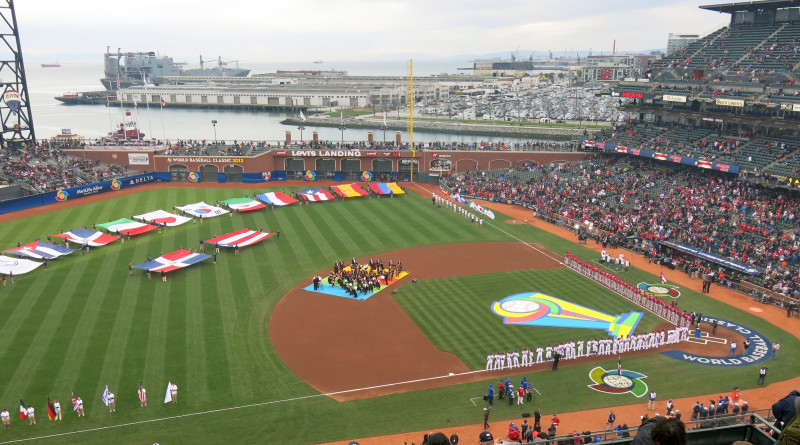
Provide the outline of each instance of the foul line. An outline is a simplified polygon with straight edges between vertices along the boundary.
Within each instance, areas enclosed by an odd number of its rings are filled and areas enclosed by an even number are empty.
[[[383,388],[421,382],[448,378],[479,373],[488,372],[484,369],[459,373],[452,373],[445,375],[411,380],[372,386],[325,393],[314,394],[284,399],[216,409],[152,419],[138,421],[121,424],[98,427],[74,431],[3,441],[0,444],[8,444],[60,437],[105,430],[165,421],[242,409],[296,401],[310,399],[320,397],[328,397],[337,395]]]

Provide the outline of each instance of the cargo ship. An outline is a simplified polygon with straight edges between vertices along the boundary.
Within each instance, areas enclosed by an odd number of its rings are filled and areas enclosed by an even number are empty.
[[[145,83],[158,84],[162,78],[173,76],[204,77],[246,77],[250,73],[250,69],[234,68],[227,68],[227,64],[237,62],[226,62],[220,56],[216,62],[216,67],[208,68],[203,65],[208,63],[200,57],[201,69],[182,69],[183,63],[175,62],[172,57],[157,55],[155,51],[141,52],[123,52],[119,49],[113,54],[108,46],[104,56],[104,76],[100,81],[106,89],[112,90],[134,86],[144,85]]]
[[[55,62],[51,63],[42,63],[41,66],[43,68],[57,68],[61,67],[61,64],[58,62]]]

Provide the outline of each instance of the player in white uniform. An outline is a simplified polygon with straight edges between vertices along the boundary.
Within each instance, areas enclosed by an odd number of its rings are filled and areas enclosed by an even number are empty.
[[[520,356],[519,352],[515,349],[512,355],[513,362],[513,366],[516,368],[520,367],[520,362],[519,360]]]
[[[551,361],[552,359],[553,348],[548,344],[546,348],[545,349],[546,354],[545,357],[545,361]]]
[[[537,354],[535,363],[536,362],[537,364],[543,362],[543,354],[544,350],[542,347],[538,347],[536,350],[536,354]]]
[[[490,353],[487,357],[486,370],[489,371],[493,370],[493,364],[495,360],[495,355]]]
[[[527,347],[524,347],[521,353],[522,358],[522,362],[521,363],[523,367],[529,366],[529,352]]]

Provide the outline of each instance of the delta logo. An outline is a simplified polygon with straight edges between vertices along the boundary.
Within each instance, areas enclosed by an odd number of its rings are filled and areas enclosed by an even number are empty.
[[[115,191],[120,189],[121,188],[121,184],[118,180],[114,179],[111,183],[110,188]]]
[[[361,180],[367,182],[371,181],[373,178],[373,174],[367,171],[363,171],[361,175]]]
[[[69,196],[69,193],[63,189],[59,189],[56,193],[55,199],[60,202],[68,200]]]
[[[306,171],[303,177],[304,180],[309,181],[315,181],[316,179],[316,173],[313,171],[309,170],[307,171]]]
[[[682,293],[678,290],[679,286],[672,285],[659,283],[657,284],[650,284],[642,282],[638,284],[637,283],[637,287],[644,292],[658,297],[667,298],[665,297],[674,298],[678,298]]]
[[[196,172],[190,172],[187,178],[188,182],[195,183],[199,182],[200,178],[200,175]]]

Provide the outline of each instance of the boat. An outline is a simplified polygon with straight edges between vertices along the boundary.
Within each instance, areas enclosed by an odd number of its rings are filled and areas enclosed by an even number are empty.
[[[145,133],[139,131],[136,123],[133,119],[131,112],[129,110],[125,110],[125,117],[124,122],[119,124],[119,129],[108,134],[108,137],[118,140],[140,140],[144,139]]]
[[[201,69],[183,69],[183,63],[175,62],[172,57],[157,55],[155,51],[137,52],[122,52],[120,48],[113,54],[108,46],[104,56],[104,77],[100,80],[104,87],[109,90],[139,86],[148,83],[159,84],[163,78],[177,76],[200,77],[245,77],[250,73],[250,69],[234,68],[225,67],[228,63],[235,63],[224,61],[220,56],[216,62],[218,66],[209,69],[203,65],[207,63],[201,58]]]
[[[67,105],[103,104],[107,104],[118,99],[114,93],[107,90],[102,90],[100,91],[76,92],[71,92],[65,93],[61,96],[56,96],[55,99]]]
[[[55,62],[51,63],[42,63],[41,66],[43,68],[57,68],[61,67],[61,64],[58,62]]]
[[[315,64],[322,64],[325,62],[322,60],[316,60],[312,62]]]

